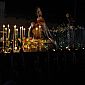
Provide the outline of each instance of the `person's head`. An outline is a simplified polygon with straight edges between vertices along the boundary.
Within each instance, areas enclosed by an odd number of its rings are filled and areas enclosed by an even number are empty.
[[[38,17],[42,17],[42,12],[40,8],[41,7],[37,7],[37,15]]]

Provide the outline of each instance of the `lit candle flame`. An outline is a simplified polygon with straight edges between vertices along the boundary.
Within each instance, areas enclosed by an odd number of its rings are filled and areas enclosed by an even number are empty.
[[[36,29],[37,30],[38,30],[37,26]]]

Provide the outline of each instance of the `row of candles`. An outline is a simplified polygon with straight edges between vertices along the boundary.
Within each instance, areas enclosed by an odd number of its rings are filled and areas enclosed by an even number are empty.
[[[17,40],[18,36],[18,34],[20,34],[19,39],[20,37],[21,42],[23,38],[26,37],[26,29],[22,26],[18,29],[16,25],[14,25],[14,27],[12,35],[11,34],[11,30],[9,25],[8,23],[7,28],[4,24],[3,26],[3,52],[5,48],[5,43],[4,42],[6,42],[6,46],[8,46],[9,48],[10,43],[10,39],[11,37],[9,36],[14,36],[12,37],[13,45],[12,43],[13,47],[13,50],[16,50],[18,46]],[[30,26],[27,30],[28,34],[27,32],[28,36],[28,39],[30,37],[30,33],[31,29],[32,26]],[[40,31],[36,26],[36,28],[35,31],[36,29],[35,34],[37,34],[38,29],[40,33]],[[41,28],[41,26],[38,27]],[[5,36],[6,34],[6,38]],[[23,44],[24,46],[24,43]]]
[[[9,44],[10,34],[10,30],[11,32],[10,28],[9,23],[7,27],[4,25],[3,26],[3,52],[5,48],[5,40],[6,42],[6,46],[10,45]],[[16,41],[18,37],[18,32],[19,30],[16,25],[14,25],[13,38],[13,48],[14,50],[17,46],[17,42]],[[26,29],[22,26],[21,28],[20,26],[20,38],[22,41],[23,37],[25,37],[25,33]],[[6,38],[5,36],[6,34]],[[28,29],[28,31],[29,31],[29,30]],[[29,36],[30,36],[30,35],[29,34]]]

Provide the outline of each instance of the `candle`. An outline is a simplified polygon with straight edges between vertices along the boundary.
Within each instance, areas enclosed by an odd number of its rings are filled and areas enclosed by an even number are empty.
[[[23,39],[23,25],[22,27],[22,41]],[[24,43],[22,43],[23,47],[22,45],[24,51]]]
[[[4,31],[5,25],[3,25],[3,52],[4,50]]]
[[[16,34],[18,38],[18,29],[16,29]]]
[[[10,28],[8,31],[8,45],[9,47],[9,43],[10,33]]]
[[[41,37],[41,30],[42,32],[41,27],[39,24],[39,29],[40,39]]]
[[[10,28],[8,31],[8,40],[10,36]]]
[[[7,45],[7,36],[8,38],[7,33],[7,28],[5,28],[6,36],[6,47]]]
[[[14,38],[15,42],[14,40],[15,43],[14,48],[16,48],[16,24],[14,27],[14,32],[15,40]]]
[[[8,25],[8,40],[9,38],[9,23]]]
[[[16,29],[16,39],[18,39],[18,29]],[[18,43],[16,41],[16,46],[18,46]]]
[[[24,38],[25,36],[25,27],[24,29]]]
[[[20,28],[20,40],[21,38],[21,26]]]
[[[38,30],[37,26],[36,28],[36,32]]]
[[[7,36],[8,40],[8,47],[9,45],[9,25],[8,23],[8,28],[7,32],[8,38]]]
[[[28,29],[28,39],[29,37],[29,27]]]
[[[23,38],[23,25],[22,27],[22,40]]]
[[[28,39],[30,37],[30,33],[31,25],[28,29]]]

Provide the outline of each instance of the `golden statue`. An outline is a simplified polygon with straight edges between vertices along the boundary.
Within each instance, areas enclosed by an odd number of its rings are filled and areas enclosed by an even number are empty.
[[[45,22],[44,18],[42,17],[42,13],[40,8],[37,8],[37,21],[35,23],[32,31],[34,39],[41,39],[42,38],[43,26],[43,25]]]

